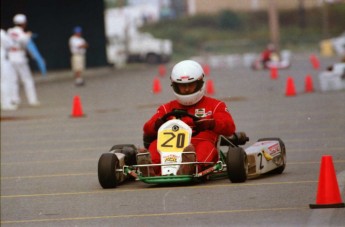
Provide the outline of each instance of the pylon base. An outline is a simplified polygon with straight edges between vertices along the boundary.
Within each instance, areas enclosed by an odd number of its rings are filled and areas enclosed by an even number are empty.
[[[73,118],[82,118],[86,117],[86,114],[82,114],[84,115],[71,115],[68,117]]]
[[[335,204],[309,204],[309,206],[311,209],[326,208],[344,208],[345,206],[345,204],[343,203],[337,203]]]

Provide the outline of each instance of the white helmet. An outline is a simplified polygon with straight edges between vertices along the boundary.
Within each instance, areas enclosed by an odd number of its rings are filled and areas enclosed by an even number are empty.
[[[200,64],[194,61],[190,60],[185,60],[178,63],[173,67],[170,79],[171,79],[173,90],[177,100],[181,104],[187,106],[193,105],[197,103],[197,102],[201,100],[205,93],[205,84],[203,80],[204,76],[204,71]],[[177,85],[181,84],[194,83],[198,83],[194,93],[185,95],[181,94]]]
[[[23,14],[18,14],[14,16],[13,20],[14,24],[19,25],[25,24],[27,21],[27,19],[25,15]]]

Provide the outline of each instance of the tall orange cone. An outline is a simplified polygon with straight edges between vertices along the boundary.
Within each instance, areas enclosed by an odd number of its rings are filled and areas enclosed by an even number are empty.
[[[307,75],[305,78],[305,92],[308,93],[314,92],[314,88],[312,79],[311,75]]]
[[[207,80],[206,83],[206,93],[210,95],[213,95],[215,92],[214,85],[212,80]]]
[[[209,76],[210,74],[210,66],[207,64],[205,64],[201,67],[203,67],[204,72],[206,76]]]
[[[311,55],[310,56],[310,61],[314,69],[318,70],[320,66],[320,63],[317,57],[313,54]]]
[[[81,101],[79,96],[74,96],[72,110],[71,117],[77,118],[80,117],[84,117],[85,115],[83,113]]]
[[[161,64],[163,65],[159,65],[158,70],[158,74],[159,76],[164,77],[166,74],[166,69],[165,65]]]
[[[321,166],[318,185],[316,204],[309,204],[310,208],[340,208],[345,207],[345,205],[342,201],[338,184],[333,163],[332,156],[328,155],[324,155],[326,156],[322,156],[321,162]]]
[[[295,96],[296,94],[295,88],[294,81],[292,77],[288,77],[287,80],[286,88],[286,92],[285,95],[288,96]]]
[[[271,79],[277,79],[278,77],[278,71],[277,67],[272,67],[270,70]]]
[[[153,82],[153,86],[152,91],[155,95],[156,94],[160,93],[162,89],[161,88],[161,84],[159,78],[156,77]]]

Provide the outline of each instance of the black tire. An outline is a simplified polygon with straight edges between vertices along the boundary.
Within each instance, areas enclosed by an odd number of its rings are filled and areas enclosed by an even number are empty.
[[[125,155],[125,165],[134,165],[138,164],[136,162],[137,149],[135,145],[131,144],[121,144],[117,145],[114,145],[110,150],[110,152],[117,153],[121,153]]]
[[[283,158],[283,163],[285,163],[281,166],[269,172],[270,173],[277,174],[281,174],[285,170],[286,164],[286,150],[284,142],[279,138],[272,137],[274,138],[262,138],[258,140],[258,142],[267,141],[278,141],[280,145]]]
[[[149,53],[146,57],[146,63],[151,64],[156,64],[160,63],[160,56],[156,54],[152,53]]]
[[[99,182],[102,187],[106,189],[109,188],[115,188],[118,184],[117,180],[116,179],[116,169],[119,165],[119,161],[116,155],[112,153],[103,153],[100,158],[98,164],[98,176]]]
[[[227,167],[227,171],[229,180],[233,183],[241,183],[246,181],[248,172],[248,163],[247,156],[243,148],[239,147],[229,147],[229,149],[227,155],[226,163]]]

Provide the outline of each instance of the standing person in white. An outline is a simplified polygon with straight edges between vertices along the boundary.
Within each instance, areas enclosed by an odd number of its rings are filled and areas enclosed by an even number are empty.
[[[8,30],[8,34],[12,40],[13,44],[9,52],[9,59],[12,64],[15,71],[17,75],[23,83],[25,92],[28,102],[30,106],[39,106],[40,104],[37,98],[36,90],[34,82],[30,68],[28,63],[28,59],[26,53],[26,47],[31,38],[32,32],[25,32],[26,25],[27,23],[27,19],[25,15],[21,14],[14,15],[13,21],[15,25],[14,27]],[[16,93],[16,97],[14,101],[18,104],[20,103],[19,88],[19,79],[17,85],[15,89]]]
[[[84,85],[84,80],[82,76],[82,73],[85,69],[85,61],[86,49],[88,48],[88,44],[84,38],[82,36],[82,28],[78,26],[76,27],[75,27],[73,31],[74,33],[69,39],[69,45],[70,51],[72,55],[71,58],[71,64],[72,70],[74,73],[75,84],[76,86],[80,86]]]
[[[3,29],[1,29],[1,110],[16,110],[18,106],[12,103],[13,99],[13,91],[16,81],[16,77],[15,72],[11,64],[8,59],[8,52],[10,48],[12,45],[12,41]]]

